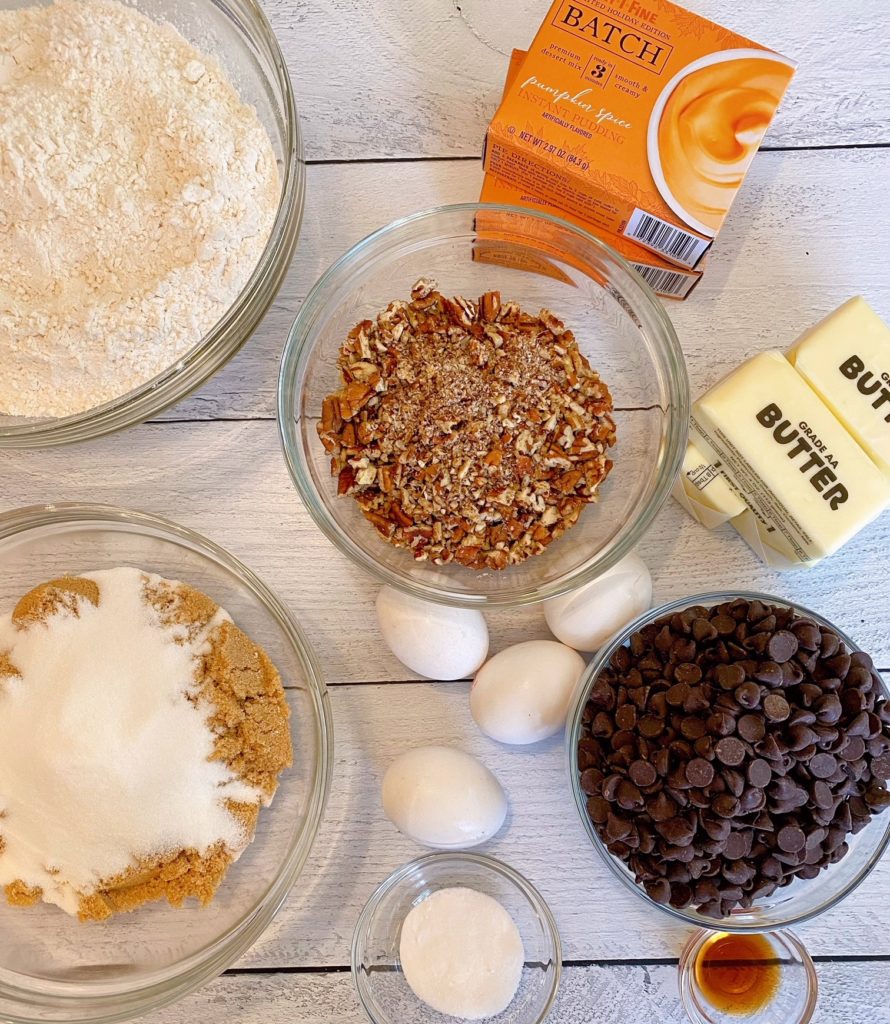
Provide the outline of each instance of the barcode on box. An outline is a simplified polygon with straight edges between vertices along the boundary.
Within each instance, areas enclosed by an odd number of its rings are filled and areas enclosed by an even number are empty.
[[[635,209],[624,231],[624,235],[650,248],[675,262],[691,268],[695,266],[710,244],[710,240],[703,239],[639,209]]]
[[[655,292],[660,295],[678,298],[685,298],[696,282],[697,276],[680,271],[676,272],[633,262],[631,265]]]

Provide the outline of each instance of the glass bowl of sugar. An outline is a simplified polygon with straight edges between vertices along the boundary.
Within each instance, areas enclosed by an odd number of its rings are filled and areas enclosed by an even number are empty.
[[[27,0],[0,0],[0,25],[13,72],[5,76],[0,149],[11,155],[0,171],[0,291],[6,299],[0,318],[0,448],[36,448],[96,438],[145,421],[180,401],[219,370],[251,336],[273,302],[297,244],[304,203],[305,173],[297,108],[281,48],[257,0],[146,0],[33,5]],[[39,109],[47,90],[52,117]],[[52,47],[51,38],[67,38],[67,48]]]
[[[442,1024],[457,1019],[481,1019],[512,1024],[541,1024],[554,1005],[561,976],[561,944],[553,915],[537,889],[514,869],[486,855],[448,852],[425,855],[397,869],[372,893],[357,922],[352,943],[352,974],[361,1005],[373,1024]],[[519,950],[513,957],[509,937]]]
[[[280,676],[288,709],[293,766],[283,771],[271,805],[260,809],[254,839],[228,869],[211,902],[204,906],[189,898],[178,910],[161,899],[101,921],[81,921],[53,905],[13,906],[0,897],[0,1019],[21,1024],[44,1021],[111,1022],[142,1015],[177,1000],[225,970],[258,939],[301,876],[321,820],[331,778],[333,742],[328,698],[316,658],[293,615],[253,572],[220,547],[188,529],[153,515],[99,505],[59,505],[28,508],[0,514],[0,628],[21,597],[48,580],[129,566],[172,580],[180,580],[211,598],[268,655]],[[34,769],[70,785],[70,742],[40,754],[46,736],[64,733],[57,713],[40,715],[43,725],[35,725],[32,756]],[[0,807],[15,807],[13,785],[0,754]],[[94,711],[97,735],[115,719],[97,702]],[[128,777],[122,766],[112,777]],[[12,810],[7,823],[12,836]],[[69,698],[69,712],[78,712]]]

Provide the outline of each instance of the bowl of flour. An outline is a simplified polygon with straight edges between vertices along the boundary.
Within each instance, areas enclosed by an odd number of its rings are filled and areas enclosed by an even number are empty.
[[[27,6],[0,2],[0,296],[0,447],[37,447],[95,437],[138,423],[179,401],[221,367],[246,342],[273,300],[297,243],[305,190],[301,142],[294,98],[279,46],[256,0],[178,3],[174,0],[57,0],[47,5]]]

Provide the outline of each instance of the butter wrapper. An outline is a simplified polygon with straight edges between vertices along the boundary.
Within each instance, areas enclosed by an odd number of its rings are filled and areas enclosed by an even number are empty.
[[[690,425],[694,445],[723,473],[737,494],[743,497],[749,513],[733,519],[733,524],[768,564],[776,564],[774,551],[791,565],[811,565],[839,549],[886,508],[890,500],[890,482],[780,352],[764,352],[746,362],[700,398],[694,405]]]
[[[671,494],[690,516],[710,530],[714,529],[742,514],[746,507],[744,500],[736,491],[721,471],[721,467],[705,457],[694,444],[689,444],[680,472]]]
[[[781,534],[777,535],[769,526],[760,522],[754,512],[748,509],[730,521],[732,526],[766,565],[779,570],[790,570],[813,567],[821,559],[800,560],[792,550],[783,544]]]

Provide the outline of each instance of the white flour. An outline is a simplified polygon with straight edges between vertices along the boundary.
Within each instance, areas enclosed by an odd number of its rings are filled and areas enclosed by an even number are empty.
[[[59,0],[51,6],[0,11],[0,414],[58,417],[79,412],[123,394],[161,372],[189,351],[225,312],[253,272],[269,236],[279,197],[279,178],[271,143],[253,108],[244,104],[213,58],[200,54],[168,24],[158,24],[114,0]]]

